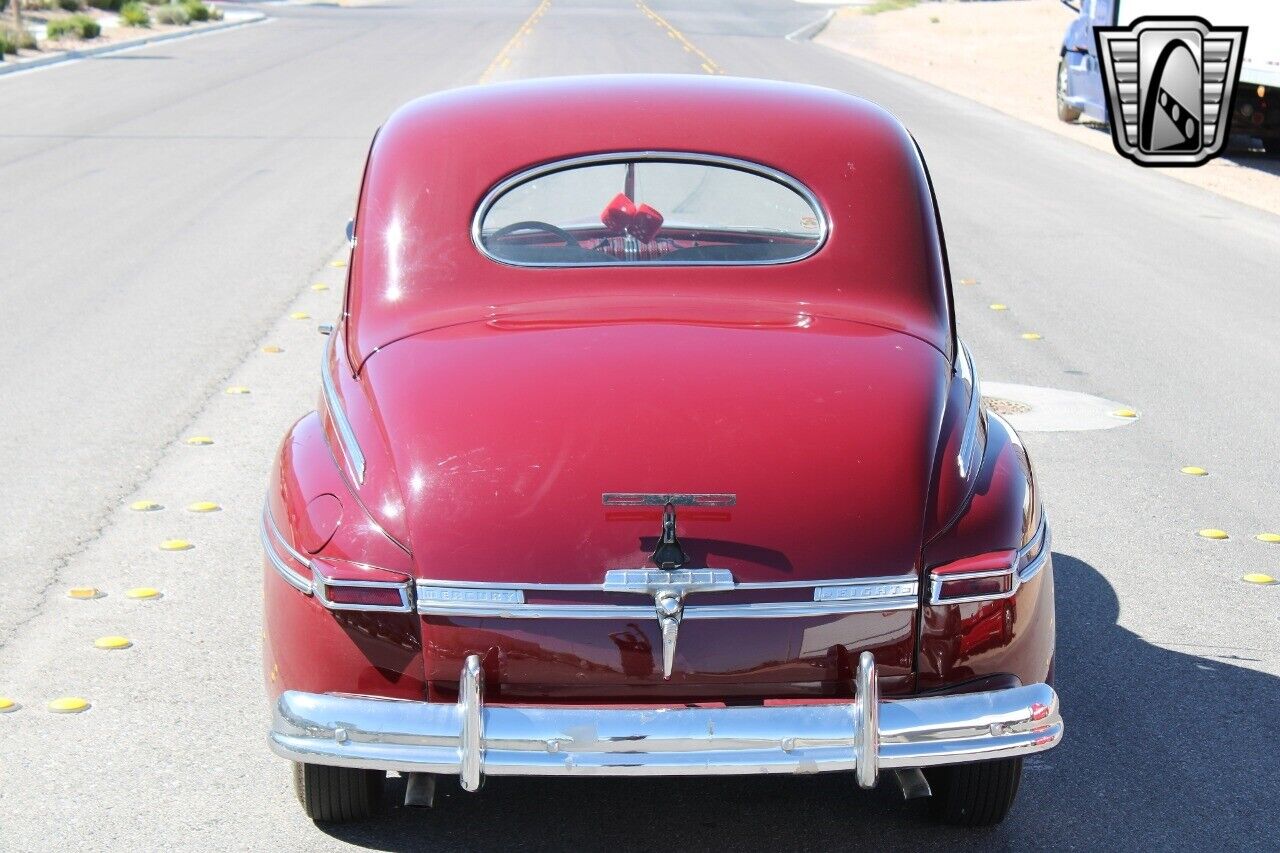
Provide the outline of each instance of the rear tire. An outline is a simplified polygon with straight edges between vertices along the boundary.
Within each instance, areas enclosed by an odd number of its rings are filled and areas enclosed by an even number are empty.
[[[1022,771],[1022,758],[1015,758],[940,767],[925,772],[933,792],[931,806],[935,817],[946,824],[968,827],[989,827],[999,824],[1006,818],[1016,798]]]
[[[367,819],[379,811],[386,774],[382,771],[328,766],[294,762],[294,787],[299,801],[308,817],[317,822],[328,823],[345,823]]]
[[[1268,154],[1273,155],[1280,155],[1280,138],[1264,139],[1263,142],[1264,151]]]
[[[1056,99],[1057,107],[1057,115],[1060,120],[1068,123],[1075,122],[1080,116],[1082,111],[1070,105],[1066,100],[1069,89],[1065,57],[1060,59],[1057,75]]]

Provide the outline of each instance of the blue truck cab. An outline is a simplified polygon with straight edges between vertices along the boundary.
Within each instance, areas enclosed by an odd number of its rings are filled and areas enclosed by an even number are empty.
[[[1110,121],[1094,32],[1097,27],[1128,25],[1138,18],[1148,16],[1198,16],[1215,26],[1248,26],[1239,82],[1234,93],[1231,134],[1259,140],[1268,153],[1280,153],[1280,0],[1060,0],[1075,16],[1067,26],[1062,42],[1056,80],[1057,115],[1063,122],[1072,122],[1083,116],[1098,122]]]

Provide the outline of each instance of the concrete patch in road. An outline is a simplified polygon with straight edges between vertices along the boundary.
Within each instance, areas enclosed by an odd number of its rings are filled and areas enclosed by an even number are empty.
[[[1084,393],[1043,387],[994,382],[982,382],[984,404],[1005,418],[1019,431],[1040,432],[1085,431],[1118,427],[1138,420],[1136,416],[1117,416],[1116,411],[1130,411],[1123,404]]]

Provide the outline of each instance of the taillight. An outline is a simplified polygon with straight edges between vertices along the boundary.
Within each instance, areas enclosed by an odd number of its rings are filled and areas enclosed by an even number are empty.
[[[373,587],[342,585],[327,583],[323,585],[323,594],[319,599],[328,607],[350,607],[354,609],[381,609],[403,611],[408,610],[404,587],[387,587],[381,586]]]
[[[317,558],[312,560],[313,589],[317,600],[325,607],[334,610],[360,610],[394,612],[413,612],[414,606],[411,579],[405,575],[379,568],[341,561]]]
[[[1018,550],[1002,550],[964,558],[932,568],[930,572],[930,604],[938,605],[1002,599],[1013,595],[1019,587],[1037,574],[1049,556],[1047,523],[1042,517],[1036,532],[1028,543]]]
[[[932,569],[931,574],[931,604],[944,604],[1000,598],[1012,594],[1016,587],[1015,572],[1016,551],[1008,550],[988,553],[955,561]]]

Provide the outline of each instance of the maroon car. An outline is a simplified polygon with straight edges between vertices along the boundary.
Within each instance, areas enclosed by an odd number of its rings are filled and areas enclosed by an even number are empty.
[[[546,80],[444,92],[406,105],[379,130],[369,155],[355,219],[346,305],[325,354],[320,405],[292,428],[280,447],[264,510],[267,691],[276,706],[270,746],[294,763],[300,800],[316,821],[360,819],[376,810],[388,770],[407,776],[407,802],[429,803],[440,773],[474,792],[486,776],[659,776],[849,772],[864,789],[892,774],[907,796],[931,796],[943,821],[971,825],[998,823],[1014,802],[1024,756],[1054,747],[1064,732],[1053,687],[1054,598],[1048,531],[1026,452],[1007,422],[983,409],[973,362],[955,332],[944,243],[927,171],[912,136],[881,108],[837,91],[746,79],[635,76]]]

